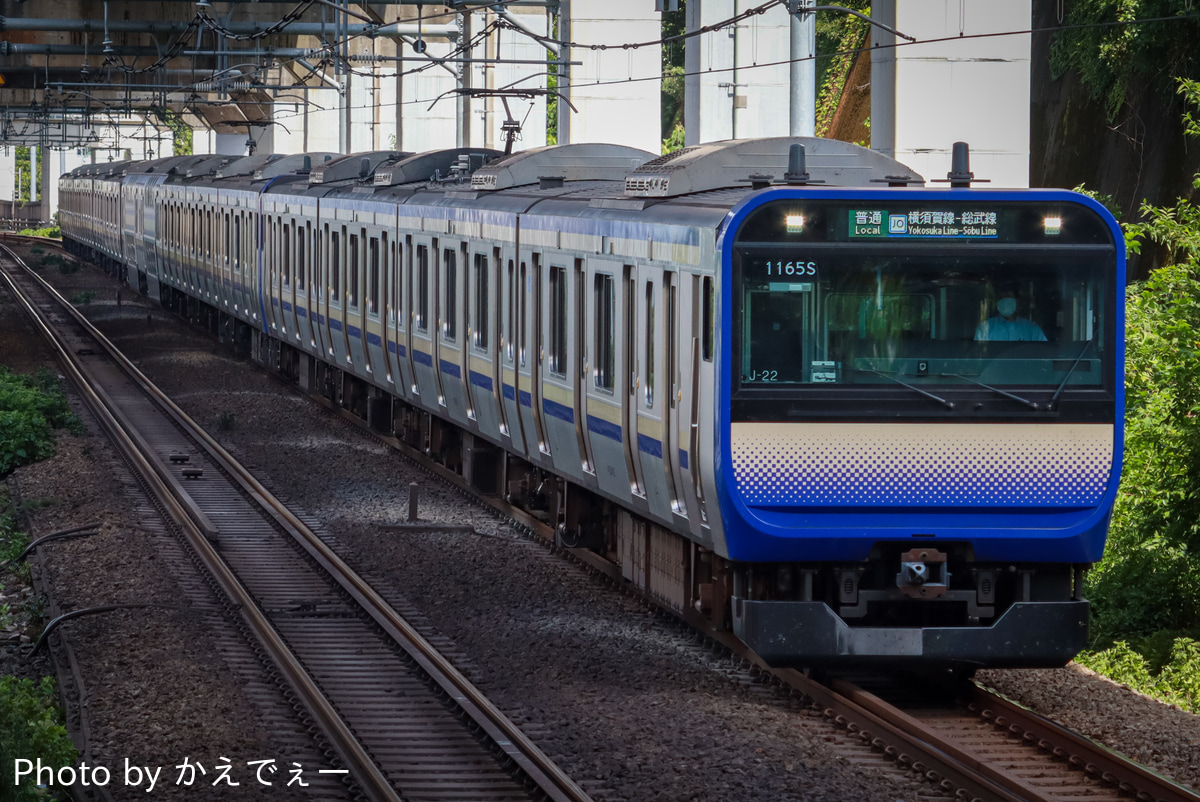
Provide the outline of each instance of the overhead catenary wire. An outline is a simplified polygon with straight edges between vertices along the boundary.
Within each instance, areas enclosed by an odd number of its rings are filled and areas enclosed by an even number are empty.
[[[887,43],[801,58],[717,68],[709,68],[683,73],[683,77],[775,67],[817,58],[831,58],[886,49],[917,46],[950,41],[957,41],[1113,27],[1128,27],[1161,23],[1197,21],[1200,17],[1195,12],[1141,19],[1105,21],[950,36],[906,42]],[[785,0],[771,0],[732,18],[680,35],[650,42],[607,44],[564,42],[569,45],[597,50],[638,47],[677,40],[717,31],[750,15],[762,13]],[[664,76],[661,70],[652,75],[593,81],[588,86],[608,86],[661,80]],[[425,97],[397,102],[355,104],[354,109],[379,108],[429,104],[434,98]],[[355,71],[360,75],[370,77],[400,77],[422,72],[437,64],[436,57],[431,57],[431,63],[409,70],[397,71],[394,76],[382,75],[373,71]],[[171,56],[169,51],[148,67],[135,69],[121,64],[119,69],[131,75],[160,69]],[[337,43],[326,43],[324,51],[330,53],[357,37],[370,34],[365,31],[350,33]],[[190,90],[194,83],[188,87],[163,88],[162,96]],[[180,42],[200,25],[198,20],[193,20],[188,29],[175,42]],[[40,116],[48,114],[54,108],[49,104],[33,110]],[[496,20],[492,29],[512,28],[501,20]],[[276,64],[301,63],[303,59],[298,58]],[[466,52],[470,47],[460,45],[455,52]],[[474,6],[469,11],[485,10],[488,6]],[[430,17],[457,15],[461,10]],[[69,113],[64,99],[61,114]],[[548,37],[540,37],[552,43],[561,41]],[[125,110],[131,113],[135,110],[131,105]],[[521,35],[529,35],[527,31],[520,31]],[[27,126],[31,118],[24,117]],[[480,37],[472,37],[473,44]],[[537,76],[527,76],[524,81]]]

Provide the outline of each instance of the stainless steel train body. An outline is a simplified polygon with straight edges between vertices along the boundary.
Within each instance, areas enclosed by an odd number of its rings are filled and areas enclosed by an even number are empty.
[[[558,527],[560,539],[604,553],[633,582],[682,613],[699,612],[727,625],[774,663],[808,664],[899,660],[966,665],[1055,665],[1070,659],[1086,638],[1087,604],[1081,597],[1081,571],[1101,554],[1120,465],[1123,252],[1115,224],[1100,206],[1071,192],[928,190],[902,164],[845,143],[808,139],[713,143],[660,158],[618,146],[575,145],[503,155],[475,150],[247,158],[185,157],[77,170],[61,179],[64,237],[80,252],[101,257],[134,288],[238,341],[255,357],[433,453],[477,486],[513,497]],[[980,345],[973,337],[1003,283],[1042,297],[1032,312],[1053,334],[1044,344]],[[783,174],[793,144],[806,145],[810,174]]]

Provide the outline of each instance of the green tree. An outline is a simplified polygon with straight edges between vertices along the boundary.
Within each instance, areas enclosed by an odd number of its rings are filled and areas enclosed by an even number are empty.
[[[1125,226],[1130,249],[1136,252],[1146,240],[1159,244],[1170,254],[1172,263],[1154,271],[1147,281],[1130,286],[1127,296],[1125,456],[1121,490],[1115,507],[1106,557],[1089,576],[1088,589],[1096,610],[1095,637],[1099,643],[1144,637],[1159,630],[1184,634],[1193,631],[1200,619],[1200,209],[1182,198],[1172,208],[1141,207],[1144,222]],[[1200,82],[1181,80],[1178,88],[1188,104],[1200,109]],[[1189,135],[1200,136],[1200,125],[1190,114],[1186,119]]]
[[[1175,76],[1194,77],[1200,68],[1200,50],[1194,45],[1200,28],[1188,4],[1170,0],[1089,0],[1067,4],[1064,30],[1057,33],[1051,47],[1051,70],[1055,80],[1072,68],[1077,71],[1095,99],[1103,100],[1110,121],[1114,120],[1125,104],[1131,87],[1142,82],[1163,87],[1168,93]],[[1128,24],[1138,20],[1162,20]]]
[[[664,42],[661,53],[662,67],[661,98],[661,134],[663,141],[662,153],[666,154],[682,148],[684,144],[684,110],[685,80],[684,58],[685,50],[694,40],[679,40]],[[663,39],[680,36],[686,32],[686,0],[680,0],[678,11],[663,12],[661,30]]]

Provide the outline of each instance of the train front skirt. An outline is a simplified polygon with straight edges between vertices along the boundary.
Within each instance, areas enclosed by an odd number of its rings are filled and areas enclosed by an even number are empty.
[[[936,664],[999,667],[1062,667],[1088,644],[1089,602],[1084,600],[1016,602],[990,626],[942,627],[851,627],[823,602],[751,600],[735,597],[732,601],[734,634],[770,665],[805,667],[827,665],[898,665],[906,662]]]

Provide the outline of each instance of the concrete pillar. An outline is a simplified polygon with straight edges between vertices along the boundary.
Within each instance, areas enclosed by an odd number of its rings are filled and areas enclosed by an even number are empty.
[[[904,163],[928,179],[945,177],[950,169],[952,145],[956,140],[969,143],[971,151],[970,169],[978,179],[989,179],[988,187],[1028,187],[1029,178],[1030,94],[1031,39],[1030,34],[966,39],[960,37],[999,31],[1030,29],[1032,13],[1031,0],[996,3],[985,0],[963,0],[959,3],[900,3],[893,0],[876,0],[872,6],[873,17],[924,43],[898,48],[885,47],[872,51],[871,147]],[[889,45],[895,38],[876,27],[872,42]]]
[[[656,154],[661,153],[661,80],[624,81],[661,73],[661,45],[655,44],[634,49],[612,48],[603,50],[578,47],[563,56],[581,63],[571,68],[569,96],[580,112],[567,120],[566,130],[570,142],[585,143],[590,142],[620,144],[641,148]],[[661,16],[647,0],[570,0],[570,39],[577,42],[608,43],[655,41],[661,37]],[[569,107],[561,106],[559,117],[559,141],[563,143],[564,114],[572,114]]]

